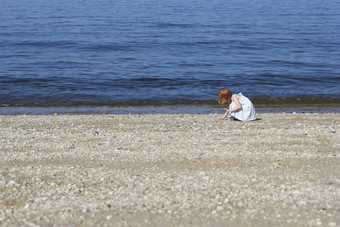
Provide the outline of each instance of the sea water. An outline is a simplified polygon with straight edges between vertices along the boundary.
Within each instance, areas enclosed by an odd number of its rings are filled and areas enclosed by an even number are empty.
[[[2,0],[0,10],[0,112],[9,107],[56,107],[60,106],[73,108],[97,106],[104,107],[131,107],[136,108],[159,105],[169,105],[176,109],[181,105],[197,105],[216,103],[217,91],[225,86],[235,93],[241,92],[257,104],[270,108],[270,104],[280,105],[280,103],[296,104],[300,101],[311,104],[316,101],[328,107],[340,101],[340,1],[312,0],[287,0],[283,1],[263,0],[185,0],[138,0],[134,1],[120,0],[57,0],[37,0],[33,1],[15,0]]]

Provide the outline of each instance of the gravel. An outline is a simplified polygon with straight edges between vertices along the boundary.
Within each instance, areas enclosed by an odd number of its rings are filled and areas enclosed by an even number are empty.
[[[0,115],[0,226],[7,226],[241,226],[340,226],[340,113],[264,113],[257,116],[261,119],[251,122],[243,122],[227,120],[219,121],[219,115],[213,114],[91,115]]]

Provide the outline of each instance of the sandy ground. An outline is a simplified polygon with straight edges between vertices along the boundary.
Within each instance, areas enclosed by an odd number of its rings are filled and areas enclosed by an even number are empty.
[[[272,114],[258,114],[259,120],[251,122],[218,121],[220,115],[212,114],[196,115],[192,114],[116,115],[0,115],[0,147],[1,151],[0,168],[0,226],[274,226],[340,226],[340,113],[276,113]]]

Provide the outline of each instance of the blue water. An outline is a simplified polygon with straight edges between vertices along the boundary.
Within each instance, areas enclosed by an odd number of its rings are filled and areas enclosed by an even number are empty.
[[[236,93],[241,92],[252,99],[264,97],[305,97],[309,98],[324,97],[340,99],[340,1],[314,0],[290,0],[280,1],[258,0],[185,0],[137,0],[133,1],[121,0],[114,1],[104,0],[36,0],[32,1],[16,0],[1,0],[0,13],[0,106],[41,105],[104,105],[168,103],[197,103],[215,101],[218,90],[224,86]]]

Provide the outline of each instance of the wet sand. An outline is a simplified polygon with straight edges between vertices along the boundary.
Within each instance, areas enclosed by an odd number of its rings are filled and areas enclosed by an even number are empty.
[[[0,147],[1,151],[0,168],[0,226],[222,226],[340,226],[340,113],[262,113],[257,115],[260,120],[250,122],[218,121],[219,115],[214,114],[86,115],[0,115]]]

